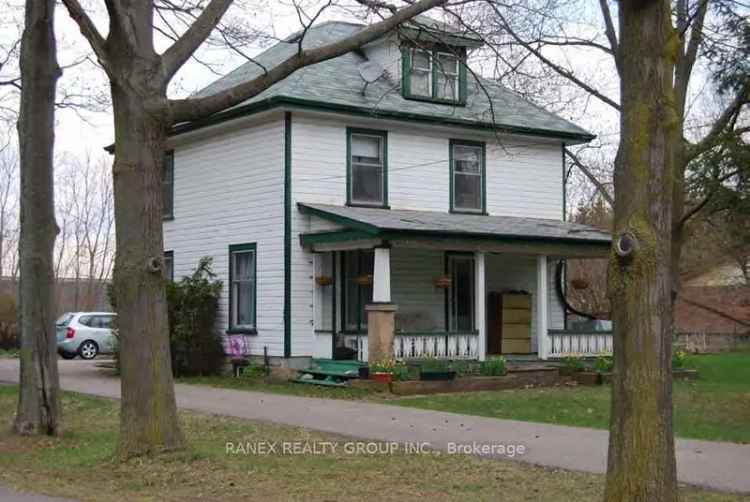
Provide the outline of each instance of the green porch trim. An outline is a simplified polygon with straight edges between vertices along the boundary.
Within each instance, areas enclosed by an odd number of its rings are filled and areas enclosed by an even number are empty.
[[[230,120],[281,107],[290,106],[302,109],[350,114],[356,116],[371,118],[392,119],[436,125],[445,125],[496,133],[521,134],[526,135],[586,142],[593,140],[597,136],[590,134],[572,133],[536,128],[513,126],[489,122],[482,122],[445,116],[430,115],[400,111],[376,109],[370,106],[357,106],[319,101],[285,96],[274,96],[261,101],[242,106],[216,114],[208,118],[175,126],[172,130],[170,136],[175,136]],[[114,152],[114,144],[104,148],[110,153]]]
[[[381,208],[385,209],[389,208],[388,199],[388,130],[383,130],[362,128],[346,127],[346,134],[346,205],[356,207],[366,207]],[[351,138],[353,134],[376,136],[381,137],[383,144],[383,201],[379,204],[370,204],[352,201],[352,185],[351,142]]]
[[[303,214],[314,215],[335,223],[348,227],[352,229],[359,230],[373,236],[377,235],[381,230],[376,226],[350,218],[334,214],[330,212],[321,210],[300,202],[297,203],[299,211]]]
[[[301,246],[306,248],[316,244],[327,244],[352,241],[373,239],[372,235],[368,233],[356,230],[341,230],[337,231],[333,231],[304,234],[299,234]]]
[[[466,214],[476,214],[487,215],[486,204],[486,146],[485,142],[454,139],[449,139],[449,174],[450,178],[449,183],[449,205],[449,210],[451,213]],[[454,197],[454,146],[469,146],[481,148],[481,210],[456,209],[454,206],[455,202]]]
[[[284,119],[284,308],[283,312],[284,322],[284,357],[287,358],[291,357],[291,257],[292,248],[291,243],[292,237],[292,171],[292,116],[291,112],[285,112]]]
[[[228,250],[228,275],[229,279],[228,288],[228,307],[227,334],[248,334],[253,335],[257,334],[257,306],[258,302],[257,293],[257,274],[258,262],[257,243],[244,243],[229,245]],[[232,254],[238,252],[242,252],[252,251],[254,255],[253,260],[254,269],[253,272],[253,299],[254,303],[253,310],[253,326],[249,327],[233,325],[234,314],[233,305],[233,268]]]

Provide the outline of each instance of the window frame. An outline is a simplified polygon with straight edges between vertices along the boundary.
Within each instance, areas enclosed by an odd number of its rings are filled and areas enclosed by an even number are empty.
[[[466,48],[456,47],[451,50],[446,46],[436,46],[432,49],[420,48],[410,45],[403,45],[402,50],[402,96],[407,99],[459,106],[465,106],[467,101],[467,77]],[[456,99],[438,98],[437,93],[437,77],[440,66],[437,62],[440,54],[455,57],[457,64],[457,80]],[[430,55],[430,65],[431,71],[430,84],[431,96],[415,94],[411,91],[411,76],[413,55],[415,51],[425,52]]]
[[[485,142],[472,141],[468,140],[451,139],[449,142],[449,174],[450,180],[449,184],[450,196],[450,212],[461,214],[476,214],[487,215],[486,204],[486,146]],[[481,178],[480,185],[481,207],[476,209],[456,207],[455,186],[456,186],[455,179],[456,174],[454,148],[458,146],[481,148],[480,163],[480,174]]]
[[[174,250],[169,250],[164,252],[163,260],[166,270],[166,264],[168,260],[171,264],[169,272],[170,272],[168,276],[165,275],[164,278],[170,282],[174,282]]]
[[[347,206],[379,208],[389,209],[388,196],[388,131],[382,130],[347,127],[346,132],[347,136],[346,143],[346,202]],[[382,201],[374,203],[354,200],[353,195],[353,186],[354,180],[352,154],[352,136],[356,135],[378,137],[381,142],[382,164],[383,175],[382,176]]]
[[[444,294],[445,314],[445,330],[449,333],[477,333],[476,304],[477,300],[476,295],[476,258],[473,253],[467,252],[448,251],[444,253],[444,272],[451,277],[451,287],[447,288]],[[452,326],[454,318],[453,312],[455,307],[453,300],[455,283],[451,262],[456,259],[468,261],[472,262],[472,284],[470,289],[472,302],[471,311],[471,330],[453,330]]]
[[[257,334],[257,306],[258,302],[257,293],[257,274],[258,262],[257,243],[244,243],[244,244],[229,245],[228,264],[228,275],[229,279],[228,284],[228,320],[226,334]],[[253,316],[253,325],[235,325],[234,322],[234,263],[233,259],[234,255],[241,253],[249,253],[253,252]]]
[[[374,249],[355,249],[341,252],[340,264],[341,268],[341,320],[340,318],[341,332],[348,334],[366,334],[368,329],[368,321],[366,312],[364,310],[365,305],[370,304],[372,300],[368,301],[364,298],[363,291],[364,286],[356,284],[357,288],[356,298],[350,298],[348,295],[349,290],[348,285],[348,281],[352,281],[363,273],[363,263],[367,254],[371,255],[372,261],[372,267],[374,271]],[[357,314],[356,324],[352,330],[349,326],[348,320],[349,309],[356,302]],[[349,277],[347,267],[348,264],[356,264],[356,271],[354,276]],[[372,294],[372,285],[370,285],[370,297]],[[364,266],[367,270],[371,267]]]
[[[164,155],[161,176],[160,185],[162,193],[162,220],[168,221],[174,219],[174,150],[167,150]],[[165,183],[170,185],[169,194],[169,211],[164,210],[167,206],[163,196]],[[165,172],[170,172],[169,181],[165,181]]]

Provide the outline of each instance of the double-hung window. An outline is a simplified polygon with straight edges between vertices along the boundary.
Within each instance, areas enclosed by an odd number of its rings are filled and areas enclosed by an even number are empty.
[[[432,97],[432,75],[433,71],[432,64],[432,53],[425,50],[413,49],[411,60],[410,83],[411,93],[416,96],[421,96]]]
[[[164,264],[163,271],[163,275],[164,279],[170,282],[174,282],[174,255],[173,251],[165,251],[163,259]]]
[[[256,326],[256,266],[257,256],[255,244],[230,245],[229,250],[229,330],[237,332],[255,332]]]
[[[459,100],[459,63],[458,59],[455,55],[439,52],[437,55],[437,61],[435,89],[435,97],[442,100],[455,101]]]
[[[165,153],[163,162],[161,179],[162,197],[162,217],[165,219],[172,219],[174,215],[173,213],[174,199],[174,151],[169,151]]]
[[[348,204],[381,207],[387,207],[387,132],[379,131],[356,129],[348,129]]]
[[[439,49],[407,48],[403,48],[403,82],[402,82],[404,97],[450,104],[464,104],[466,100],[466,64],[461,62],[465,59],[465,52],[460,49],[452,50],[448,48]]]
[[[484,213],[486,208],[485,193],[485,148],[483,143],[452,140],[450,144],[450,165],[451,187],[450,207],[452,212]]]

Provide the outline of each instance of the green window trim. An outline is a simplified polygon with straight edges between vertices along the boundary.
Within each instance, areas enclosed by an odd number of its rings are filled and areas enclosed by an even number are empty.
[[[170,250],[164,252],[164,256],[163,258],[164,262],[164,266],[163,273],[165,279],[170,282],[174,282],[174,251]],[[170,267],[167,267],[167,263],[169,263]]]
[[[162,199],[162,220],[174,220],[174,151],[170,150],[165,152],[163,161],[161,177]],[[168,193],[168,199],[164,196]]]
[[[388,196],[388,131],[382,130],[347,127],[346,132],[347,136],[346,143],[346,194],[347,206],[360,207],[368,207],[389,209]],[[355,201],[352,196],[353,189],[352,162],[352,154],[351,143],[352,135],[358,135],[377,136],[381,138],[382,144],[383,165],[382,188],[382,203],[371,203]]]
[[[449,142],[449,174],[450,180],[449,184],[450,196],[450,212],[460,214],[479,214],[484,215],[488,214],[486,208],[486,146],[485,142],[451,139]],[[480,168],[481,176],[481,208],[474,209],[464,208],[455,208],[455,198],[454,147],[457,146],[465,146],[481,148],[481,164]]]
[[[465,48],[454,49],[444,48],[425,49],[419,48],[409,45],[402,46],[402,92],[405,99],[430,102],[442,104],[447,104],[465,106],[467,101],[467,73],[466,52]],[[438,91],[437,81],[440,70],[439,65],[434,63],[438,60],[439,54],[445,54],[453,56],[457,58],[458,74],[458,99],[452,99],[439,98],[437,95]],[[412,57],[414,51],[420,51],[430,53],[431,69],[431,95],[427,96],[413,93],[411,87]]]
[[[470,292],[472,297],[471,320],[472,327],[471,330],[456,330],[451,326],[452,316],[452,312],[454,307],[452,295],[455,284],[453,280],[453,272],[450,265],[453,259],[458,259],[470,261],[473,265],[472,269],[475,275],[475,253],[459,251],[446,251],[444,254],[444,273],[451,276],[452,284],[450,288],[445,289],[444,294],[444,320],[446,333],[473,332],[476,328],[476,310],[475,283],[476,277],[472,275],[472,284]]]
[[[229,275],[228,287],[229,285],[228,306],[228,311],[227,334],[257,334],[257,266],[258,262],[257,243],[244,243],[244,244],[229,245],[228,263]],[[253,252],[253,298],[252,325],[245,325],[239,326],[234,324],[234,270],[234,265],[233,256],[237,253],[242,253],[245,252]]]

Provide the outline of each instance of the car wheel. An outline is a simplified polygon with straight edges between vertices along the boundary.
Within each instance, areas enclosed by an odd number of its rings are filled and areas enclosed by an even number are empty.
[[[76,357],[76,353],[60,352],[60,356],[64,359],[68,360],[72,359]]]
[[[78,352],[82,359],[89,360],[95,358],[99,351],[97,344],[91,340],[85,340],[80,346]]]

